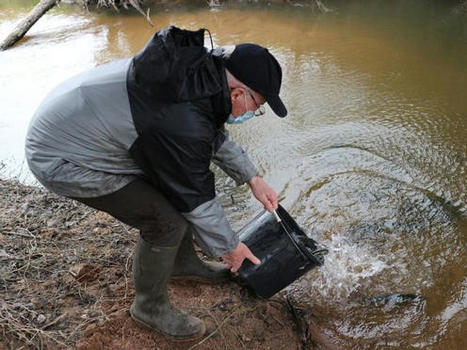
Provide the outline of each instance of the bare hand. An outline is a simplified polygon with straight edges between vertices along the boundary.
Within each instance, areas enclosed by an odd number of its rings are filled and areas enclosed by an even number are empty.
[[[239,270],[244,260],[245,259],[249,259],[254,265],[259,265],[261,262],[251,251],[244,243],[240,242],[238,246],[232,251],[223,255],[222,258],[227,265],[231,272],[235,273]]]
[[[264,181],[264,179],[258,176],[254,176],[249,182],[249,185],[251,189],[253,194],[259,202],[260,202],[264,205],[265,209],[271,212],[276,209],[277,209],[278,205],[277,195],[275,191]]]

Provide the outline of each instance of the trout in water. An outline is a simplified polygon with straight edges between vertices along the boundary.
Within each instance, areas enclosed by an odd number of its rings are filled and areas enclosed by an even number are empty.
[[[410,303],[417,303],[425,299],[419,295],[412,294],[392,293],[394,294],[386,294],[378,296],[372,297],[363,297],[362,300],[366,305],[375,306],[389,306],[400,305]]]

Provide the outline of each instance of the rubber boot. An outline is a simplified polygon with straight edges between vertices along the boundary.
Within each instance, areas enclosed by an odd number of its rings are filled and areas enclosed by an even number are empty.
[[[134,321],[141,325],[157,331],[175,340],[194,340],[204,335],[205,331],[205,325],[203,321],[195,317],[189,315],[173,307],[169,302],[166,285],[170,275],[178,248],[178,246],[172,247],[160,247],[152,246],[141,238],[139,238],[136,250],[133,267],[135,287],[135,298],[130,309],[130,314]]]
[[[231,276],[229,269],[222,263],[204,261],[199,258],[194,249],[193,242],[193,238],[191,229],[188,229],[180,245],[176,258],[173,271],[171,277],[174,280],[188,280],[206,282],[218,282],[227,281]]]

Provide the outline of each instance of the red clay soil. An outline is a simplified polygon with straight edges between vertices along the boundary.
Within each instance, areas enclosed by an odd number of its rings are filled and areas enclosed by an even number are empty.
[[[114,304],[112,307],[115,311],[109,315],[108,320],[101,325],[94,325],[85,330],[81,338],[77,343],[77,349],[187,349],[191,348],[208,349],[291,349],[300,348],[300,341],[293,329],[295,325],[284,304],[279,302],[261,301],[246,295],[242,295],[241,289],[234,283],[228,283],[216,286],[196,284],[187,282],[174,282],[170,287],[170,297],[175,305],[203,319],[207,326],[207,331],[205,336],[197,340],[188,342],[174,342],[155,332],[147,329],[138,327],[129,316],[128,310],[131,303]]]
[[[300,313],[281,293],[268,300],[261,300],[233,281],[215,285],[184,281],[172,281],[169,286],[170,299],[174,305],[203,319],[208,327],[204,337],[191,342],[174,342],[153,331],[136,326],[128,312],[133,296],[133,287],[131,274],[132,254],[138,233],[107,215],[65,198],[60,197],[38,188],[24,186],[16,182],[0,180],[0,350],[21,348],[52,349],[76,348],[82,349],[305,349],[313,348],[308,328],[301,320]]]

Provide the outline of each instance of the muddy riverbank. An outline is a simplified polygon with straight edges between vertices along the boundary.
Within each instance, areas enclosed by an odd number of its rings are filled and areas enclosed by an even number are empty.
[[[289,349],[312,348],[312,341],[306,325],[294,300],[292,305],[297,308],[291,309],[283,294],[277,295],[268,301],[257,299],[234,282],[212,285],[187,282],[174,282],[170,284],[171,299],[174,304],[205,320],[209,329],[206,338],[189,343],[174,343],[151,331],[139,328],[131,319],[128,312],[133,296],[132,267],[132,253],[138,233],[105,214],[88,208],[77,202],[57,196],[39,188],[25,186],[13,181],[0,180],[0,333],[2,337],[0,349],[16,349],[21,347],[55,349],[65,348],[92,349],[186,349],[191,347],[199,349]]]

